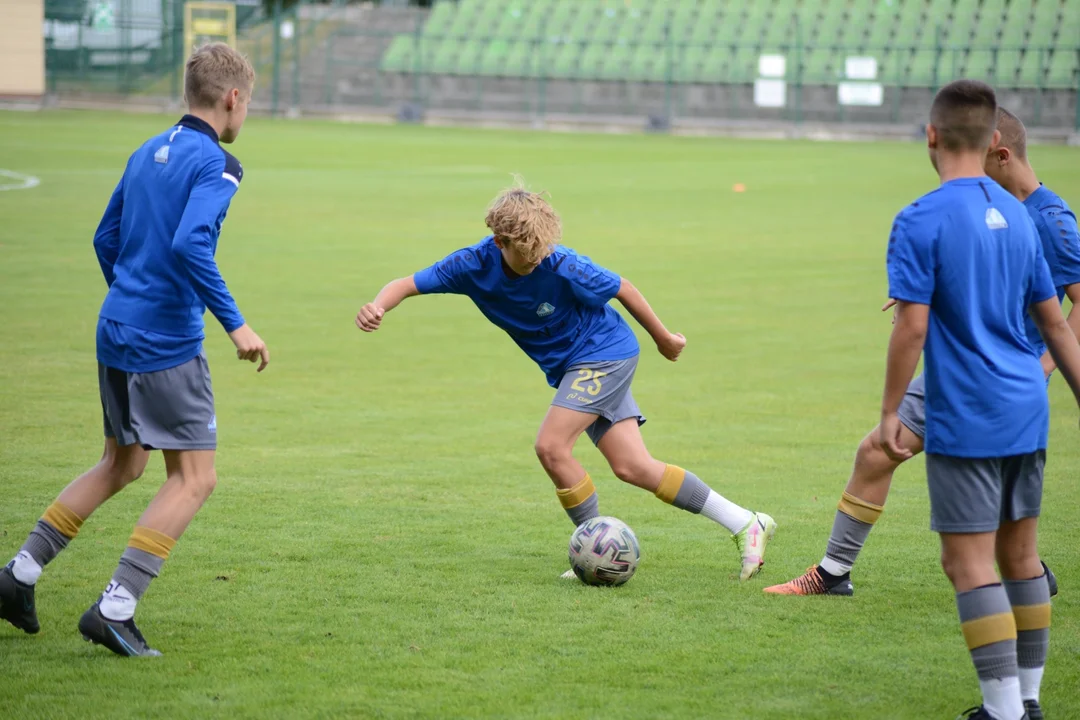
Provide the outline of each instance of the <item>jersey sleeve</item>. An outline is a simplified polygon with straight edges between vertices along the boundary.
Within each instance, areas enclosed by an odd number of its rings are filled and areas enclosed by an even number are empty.
[[[232,332],[245,323],[221,275],[214,256],[219,219],[223,216],[239,186],[242,171],[233,157],[224,153],[215,153],[204,163],[197,176],[172,242],[172,250],[198,296],[227,332]]]
[[[1027,302],[1028,306],[1050,299],[1058,299],[1053,278],[1045,257],[1043,249],[1033,222],[1029,219],[1029,227],[1032,234],[1032,241],[1035,247],[1035,260],[1029,285],[1029,292]]]
[[[934,247],[936,230],[914,222],[902,212],[895,219],[890,236],[887,257],[887,270],[889,282],[889,297],[899,301],[929,305],[935,288],[935,252]]]
[[[419,293],[424,294],[467,294],[470,275],[480,269],[481,261],[476,251],[472,248],[464,248],[453,253],[432,265],[415,273],[413,279]]]
[[[1075,214],[1069,210],[1053,206],[1042,211],[1041,216],[1046,231],[1052,239],[1051,245],[1055,250],[1055,258],[1058,271],[1053,278],[1055,286],[1060,287],[1080,283],[1080,234]]]
[[[120,242],[120,230],[123,207],[123,199],[124,177],[122,176],[110,198],[94,236],[93,243],[98,260],[107,285],[111,287],[115,278],[115,264],[119,256]]]
[[[586,306],[595,307],[602,307],[615,297],[621,286],[621,276],[595,263],[588,257],[579,255],[568,249],[561,249],[559,256],[555,260],[555,272],[568,281],[576,299]]]

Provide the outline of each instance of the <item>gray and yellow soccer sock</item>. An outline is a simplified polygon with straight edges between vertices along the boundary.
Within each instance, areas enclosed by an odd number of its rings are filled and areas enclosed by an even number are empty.
[[[585,477],[570,489],[557,489],[557,495],[562,506],[573,523],[577,526],[599,515],[598,500],[594,484],[587,472]]]
[[[710,488],[694,474],[680,467],[672,465],[666,465],[659,485],[654,493],[656,497],[669,504],[695,514],[700,514],[709,496]]]
[[[147,590],[152,580],[158,576],[176,541],[164,534],[148,528],[136,526],[110,583],[102,597],[99,604],[102,615],[111,620],[122,621],[130,619],[134,613],[135,606]]]
[[[883,511],[883,507],[867,502],[845,491],[839,503],[825,555],[819,568],[833,577],[842,577],[849,573],[866,541],[871,530]]]
[[[59,502],[53,502],[38,521],[13,561],[12,570],[16,580],[24,584],[31,585],[35,584],[43,568],[59,554],[78,533],[84,520],[66,506]]]
[[[701,515],[723,526],[734,535],[747,528],[753,517],[752,512],[728,500],[713,490],[693,473],[675,465],[666,465],[659,484],[654,494],[658,498],[669,504],[692,513]]]
[[[1021,697],[1017,656],[1017,626],[1007,592],[1001,584],[994,584],[955,594],[956,601],[964,637],[978,675],[986,711],[994,718],[1017,718],[1025,715]]]
[[[1046,574],[1037,578],[1017,581],[1005,580],[1004,586],[1011,604],[1017,630],[1016,650],[1022,696],[1024,700],[1038,701],[1041,682],[1048,651],[1051,615],[1050,592]]]

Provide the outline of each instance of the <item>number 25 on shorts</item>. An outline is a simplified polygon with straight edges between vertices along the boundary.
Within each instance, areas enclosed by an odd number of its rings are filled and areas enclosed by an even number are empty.
[[[602,387],[601,378],[605,377],[608,373],[586,369],[581,369],[577,371],[579,377],[571,384],[572,389],[581,392],[585,392],[594,397],[600,393]],[[590,383],[583,387],[582,383]]]

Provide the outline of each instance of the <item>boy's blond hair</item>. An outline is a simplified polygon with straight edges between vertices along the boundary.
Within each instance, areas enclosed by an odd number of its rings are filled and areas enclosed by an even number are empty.
[[[527,189],[522,178],[516,176],[514,185],[502,191],[489,206],[485,221],[497,240],[514,245],[525,259],[531,262],[538,262],[549,256],[561,240],[561,222],[559,216],[543,196],[547,193],[532,192]]]
[[[202,46],[195,50],[187,61],[185,71],[185,99],[189,106],[195,108],[214,108],[225,93],[235,88],[240,90],[242,96],[249,96],[253,88],[255,77],[254,69],[246,57],[241,53],[224,43],[214,42]]]

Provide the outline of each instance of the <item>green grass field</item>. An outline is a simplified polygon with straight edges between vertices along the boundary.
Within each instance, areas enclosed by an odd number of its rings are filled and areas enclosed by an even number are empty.
[[[819,560],[857,442],[877,419],[890,319],[882,313],[885,243],[894,212],[937,183],[919,144],[841,144],[569,135],[251,120],[234,149],[247,171],[223,232],[217,259],[244,314],[271,347],[272,363],[262,376],[233,358],[231,344],[211,316],[206,347],[214,371],[220,441],[219,486],[140,605],[140,625],[164,658],[128,662],[81,641],[74,624],[107,582],[135,520],[164,477],[159,456],[139,482],[94,515],[37,586],[43,632],[31,638],[0,627],[0,717],[104,717],[951,718],[979,697],[932,532],[921,458],[899,472],[888,507],[855,571],[856,598],[766,598],[760,588],[788,579]],[[571,528],[531,448],[551,395],[539,370],[462,297],[409,300],[374,336],[355,330],[353,314],[387,282],[484,236],[484,207],[513,171],[549,192],[564,221],[564,242],[635,281],[671,329],[690,340],[682,361],[672,366],[646,342],[634,392],[651,421],[643,430],[654,456],[684,465],[736,502],[772,513],[781,524],[762,577],[740,587],[735,549],[721,528],[616,481],[585,439],[577,450],[598,483],[602,511],[629,522],[643,545],[638,575],[622,589],[599,589],[561,580]],[[0,168],[40,177],[41,186],[0,195],[0,563],[15,553],[37,517],[66,483],[96,460],[102,443],[94,354],[95,319],[105,288],[91,247],[92,232],[130,151],[176,118],[89,113],[0,114]],[[1077,412],[1062,379],[1056,378],[1041,550],[1060,578],[1043,700],[1049,718],[1080,718],[1080,547]],[[1080,205],[1080,149],[1035,147],[1032,160],[1045,183]]]

